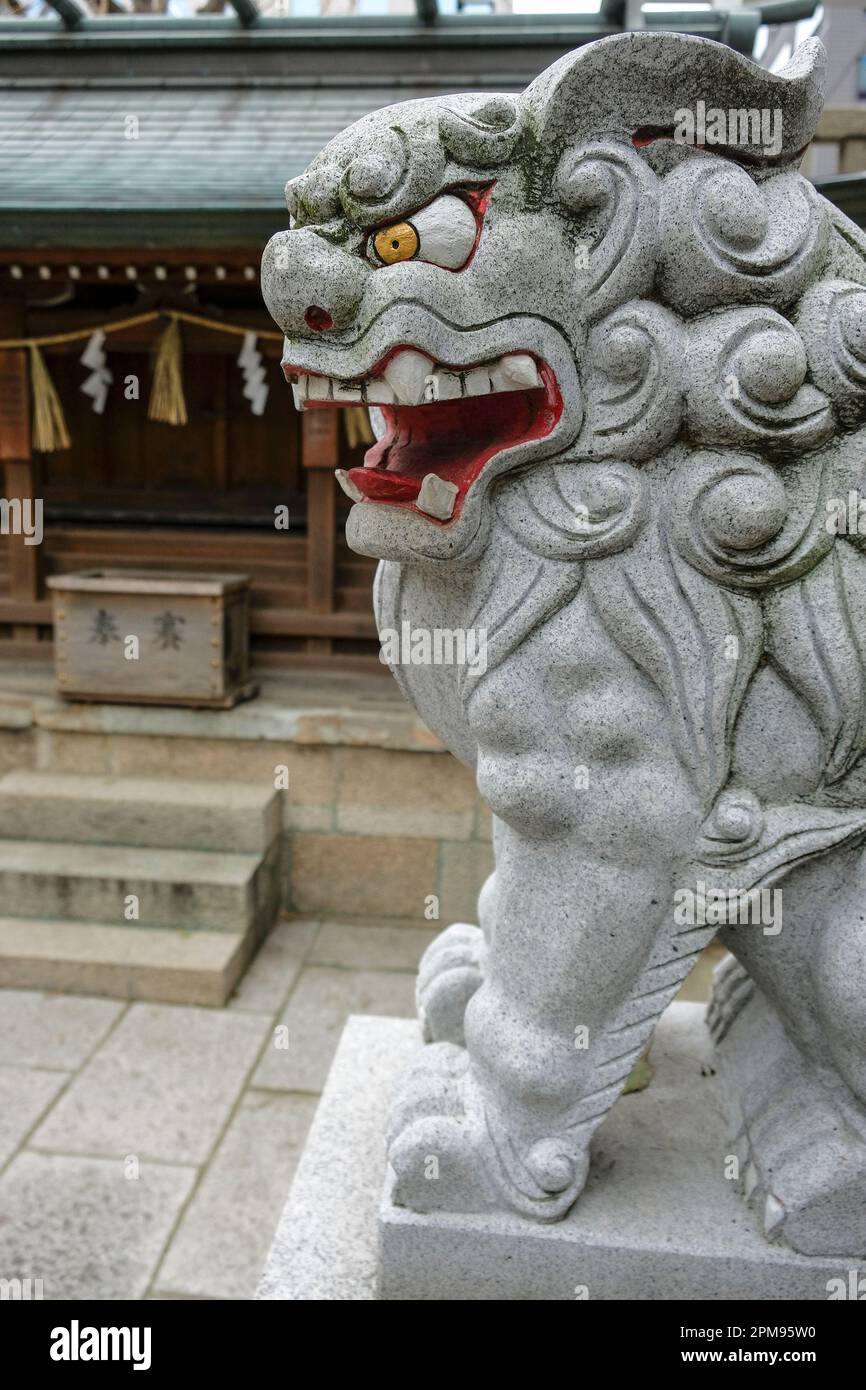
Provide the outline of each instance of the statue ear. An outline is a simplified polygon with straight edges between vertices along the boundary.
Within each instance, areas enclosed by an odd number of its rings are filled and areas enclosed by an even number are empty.
[[[774,113],[780,136],[769,153],[758,132],[749,128],[731,152],[745,163],[775,168],[797,159],[813,137],[823,104],[826,51],[818,39],[807,40],[778,74],[771,73],[725,45],[687,35],[657,32],[619,34],[570,52],[540,75],[523,94],[525,120],[554,155],[568,144],[602,136],[638,147],[660,138],[672,138],[684,111],[696,114],[699,102],[705,108]]]

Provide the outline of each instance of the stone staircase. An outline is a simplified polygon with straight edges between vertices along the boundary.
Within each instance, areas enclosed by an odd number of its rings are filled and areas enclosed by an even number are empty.
[[[219,1005],[225,1002],[281,907],[281,805],[277,791],[249,784],[15,771],[0,779],[0,987],[55,989],[166,1002]]]

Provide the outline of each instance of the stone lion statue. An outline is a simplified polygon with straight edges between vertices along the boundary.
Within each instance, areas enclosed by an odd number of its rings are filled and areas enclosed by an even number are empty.
[[[353,550],[380,559],[374,601],[381,633],[473,633],[485,660],[393,659],[394,676],[423,719],[472,770],[493,813],[496,869],[479,896],[479,925],[453,924],[426,951],[417,986],[427,1045],[393,1101],[388,1135],[396,1202],[420,1211],[508,1211],[547,1223],[564,1217],[586,1184],[592,1139],[699,953],[718,933],[732,954],[719,969],[709,1018],[728,1095],[742,1185],[768,1237],[807,1253],[861,1254],[866,1246],[866,542],[856,523],[866,455],[866,240],[797,170],[821,111],[824,48],[812,39],[777,76],[717,43],[673,34],[639,33],[608,38],[564,56],[519,95],[456,95],[406,102],[372,113],[338,136],[287,189],[292,229],[271,239],[262,266],[267,304],[286,335],[284,370],[303,409],[367,403],[380,434],[364,464],[339,478],[353,502],[346,534]],[[740,910],[773,897],[773,919]]]

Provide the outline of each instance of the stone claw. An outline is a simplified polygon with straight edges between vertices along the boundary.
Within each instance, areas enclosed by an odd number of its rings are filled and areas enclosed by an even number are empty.
[[[386,1141],[390,1145],[419,1118],[435,1115],[458,1115],[462,1113],[462,1101],[460,1097],[460,1084],[468,1065],[468,1055],[465,1050],[447,1042],[430,1044],[420,1052],[403,1076],[390,1105],[386,1127]]]
[[[420,963],[416,989],[416,1004],[425,1042],[448,1042],[465,1047],[464,1016],[467,1004],[482,982],[483,976],[482,962],[484,946],[483,932],[476,926],[464,923],[454,923],[439,935],[426,950]]]
[[[495,1194],[487,1188],[484,1178],[484,1165],[479,1159],[476,1140],[463,1117],[432,1115],[416,1120],[396,1138],[389,1150],[389,1159],[396,1176],[394,1202],[420,1212],[449,1211],[480,1211],[493,1209],[496,1205]]]

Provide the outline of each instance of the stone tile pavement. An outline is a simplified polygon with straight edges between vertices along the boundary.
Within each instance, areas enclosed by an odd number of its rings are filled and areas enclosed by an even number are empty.
[[[342,1027],[350,1012],[411,1016],[417,960],[434,933],[408,925],[382,926],[337,921],[285,920],[277,925],[226,1009],[186,1007],[8,990],[0,992],[0,1278],[42,1279],[45,1299],[251,1299]],[[686,985],[686,997],[706,998],[712,958],[705,956]]]
[[[150,1004],[12,990],[0,991],[0,1278],[42,1279],[44,1298],[146,1299],[251,1299],[343,1024],[350,1012],[409,1016],[413,1011],[414,973],[420,954],[435,933],[413,927],[288,920],[277,925],[226,1009]]]

